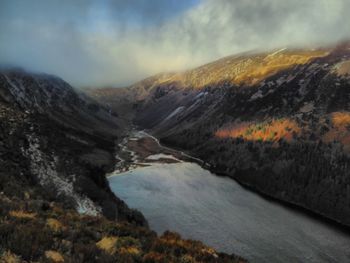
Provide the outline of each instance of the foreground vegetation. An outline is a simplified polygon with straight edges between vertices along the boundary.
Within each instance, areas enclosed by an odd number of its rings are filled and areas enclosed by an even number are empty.
[[[165,232],[160,238],[146,227],[141,227],[125,222],[119,222],[108,220],[101,216],[88,216],[80,215],[73,210],[65,210],[57,203],[34,199],[27,195],[24,200],[17,198],[9,198],[1,193],[0,198],[1,207],[0,212],[0,262],[85,262],[208,262],[246,262],[238,257],[219,253],[198,241],[184,240],[177,233]]]

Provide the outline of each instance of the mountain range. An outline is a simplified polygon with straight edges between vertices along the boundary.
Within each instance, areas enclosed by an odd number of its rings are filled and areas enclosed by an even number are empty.
[[[120,115],[130,119],[141,129],[146,129],[158,138],[163,144],[176,148],[182,149],[203,160],[206,167],[218,174],[228,176],[253,190],[275,199],[301,207],[345,225],[350,226],[350,179],[348,167],[350,163],[350,42],[344,42],[334,46],[311,49],[293,49],[287,48],[259,53],[248,53],[227,57],[203,66],[182,72],[160,74],[146,79],[126,88],[113,88],[91,89],[87,91],[90,96]]]
[[[0,257],[3,262],[37,261],[46,262],[162,262],[246,262],[238,256],[220,253],[198,241],[184,240],[176,233],[167,232],[158,237],[149,227],[147,221],[140,212],[130,208],[110,190],[106,175],[115,169],[121,149],[120,144],[133,128],[144,130],[158,138],[162,144],[188,153],[204,167],[219,175],[228,176],[250,189],[274,199],[306,209],[343,225],[350,226],[350,103],[350,42],[344,42],[335,46],[310,49],[296,49],[286,48],[260,53],[247,53],[226,57],[195,69],[179,72],[161,73],[124,88],[100,88],[84,90],[75,89],[59,77],[16,69],[1,69],[0,74],[0,220]]]

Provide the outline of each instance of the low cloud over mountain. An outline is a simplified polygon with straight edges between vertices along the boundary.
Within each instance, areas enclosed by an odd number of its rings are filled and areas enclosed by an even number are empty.
[[[350,2],[346,0],[297,0],[291,1],[269,0],[219,0],[163,1],[156,0],[124,1],[113,0],[97,1],[52,1],[48,2],[43,0],[27,1],[16,0],[11,2],[6,0],[0,2],[0,60],[3,64],[20,66],[33,70],[50,72],[60,75],[76,86],[100,86],[107,85],[120,86],[127,85],[137,80],[158,72],[187,69],[223,56],[251,50],[263,50],[286,46],[321,45],[350,38],[350,15]]]

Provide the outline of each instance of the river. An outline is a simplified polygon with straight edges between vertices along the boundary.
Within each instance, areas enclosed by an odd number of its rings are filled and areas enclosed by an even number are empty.
[[[216,176],[195,163],[185,162],[167,164],[163,163],[155,163],[147,167],[140,167],[130,171],[110,176],[109,181],[112,190],[131,207],[140,210],[149,222],[151,228],[161,235],[166,230],[171,230],[180,233],[183,237],[200,240],[220,251],[239,255],[253,262],[350,262],[350,234],[343,230],[296,210],[266,199],[244,188],[230,178]]]

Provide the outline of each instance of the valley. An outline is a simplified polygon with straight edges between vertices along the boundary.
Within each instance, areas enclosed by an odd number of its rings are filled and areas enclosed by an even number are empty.
[[[0,263],[343,263],[350,261],[350,0],[93,0],[0,0]]]
[[[350,260],[350,256],[347,252],[350,248],[350,233],[343,228],[321,221],[315,216],[311,216],[300,211],[263,198],[241,186],[229,178],[215,175],[189,159],[181,158],[182,153],[162,146],[157,143],[156,139],[143,131],[139,132],[133,131],[124,143],[132,157],[128,159],[130,169],[122,171],[118,169],[109,175],[108,179],[112,190],[126,202],[130,207],[140,210],[145,216],[149,223],[151,228],[161,234],[168,229],[172,229],[178,232],[186,238],[197,239],[203,241],[220,251],[242,255],[251,262],[346,262]]]
[[[113,172],[111,173],[114,174],[124,172],[141,167],[146,167],[154,162],[159,163],[176,163],[184,161],[195,162],[201,165],[205,165],[203,161],[199,159],[189,155],[183,152],[161,145],[159,141],[153,136],[149,134],[145,131],[138,131],[134,128],[129,134],[126,134],[121,143],[118,144],[116,157],[117,163]]]
[[[346,65],[350,57],[348,44],[313,52],[281,50],[259,55],[230,57],[187,73],[157,75],[127,88],[78,91],[58,77],[8,69],[0,72],[1,163],[0,197],[4,207],[0,215],[1,247],[5,248],[2,258],[14,258],[20,260],[44,260],[54,256],[64,260],[76,262],[113,261],[120,257],[126,262],[181,262],[184,258],[200,262],[245,262],[245,258],[253,262],[276,261],[340,262],[349,260],[348,249],[349,240],[347,231],[315,219],[315,214],[349,227],[350,188],[349,163],[350,110],[348,102],[350,80]],[[263,195],[313,212],[313,217],[263,198],[241,186]],[[26,239],[32,240],[36,248],[30,249],[19,245]],[[217,72],[209,80],[197,82],[209,71]],[[265,71],[260,68],[270,64],[279,65]],[[227,71],[236,72],[228,79],[223,78]],[[176,230],[186,238],[171,232],[162,233],[167,230]],[[17,225],[19,230],[14,236],[9,234]],[[75,235],[77,229],[85,231],[83,235]],[[199,239],[210,247],[191,239]],[[37,235],[44,228],[43,235]]]
[[[132,110],[132,121],[142,129],[147,129],[164,145],[185,151],[203,160],[214,173],[228,176],[255,191],[288,203],[307,209],[344,225],[350,226],[350,185],[348,139],[350,134],[348,118],[349,114],[350,82],[349,73],[345,73],[350,56],[350,43],[346,42],[337,45],[320,49],[306,50],[293,50],[285,49],[256,54],[243,54],[225,58],[201,67],[183,72],[156,75],[129,87],[116,89],[111,88],[91,90],[88,94],[111,109],[122,113],[126,106]],[[272,64],[280,65],[281,60],[285,66],[276,68],[272,71],[262,69]],[[255,75],[258,70],[261,74]]]
[[[197,241],[183,239],[179,234],[170,231],[158,235],[150,229],[147,221],[139,211],[131,208],[111,191],[106,175],[114,170],[117,162],[115,146],[128,134],[129,123],[112,113],[107,108],[73,88],[67,83],[56,76],[32,73],[16,69],[0,70],[0,220],[0,262],[12,263],[17,262],[158,262],[182,262],[186,260],[197,262],[246,262],[241,257],[222,253]],[[131,151],[116,150],[122,155],[130,154]]]

